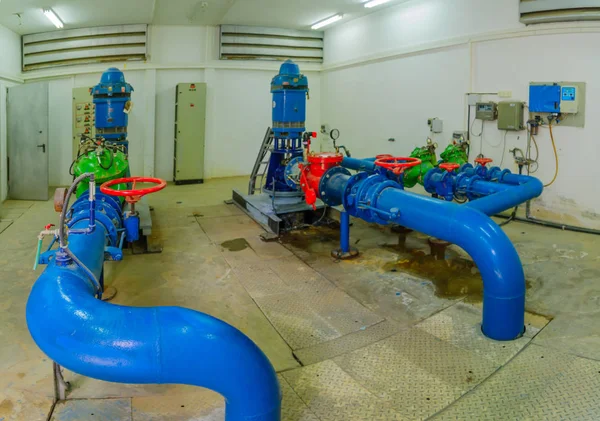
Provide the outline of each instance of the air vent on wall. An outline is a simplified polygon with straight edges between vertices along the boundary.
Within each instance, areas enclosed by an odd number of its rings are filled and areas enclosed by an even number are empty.
[[[121,26],[99,27],[57,31],[23,36],[23,71],[69,65],[130,60],[146,60],[147,32],[147,25],[119,25]]]
[[[315,31],[305,31],[247,26],[221,25],[220,58],[224,60],[238,59],[243,60],[283,60],[292,59],[299,61],[323,62],[323,32]]]
[[[530,24],[571,21],[579,21],[600,20],[600,0],[520,0],[520,21],[525,24]]]

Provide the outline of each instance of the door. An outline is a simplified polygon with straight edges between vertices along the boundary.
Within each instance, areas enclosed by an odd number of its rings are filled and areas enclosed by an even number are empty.
[[[20,200],[48,200],[49,169],[48,146],[49,106],[48,83],[33,83],[8,88],[7,121],[7,137],[9,198]]]

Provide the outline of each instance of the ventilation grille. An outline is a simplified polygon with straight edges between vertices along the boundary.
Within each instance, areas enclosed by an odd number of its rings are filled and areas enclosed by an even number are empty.
[[[600,20],[600,0],[521,0],[520,5],[520,21],[525,24],[531,24],[572,21],[579,21]]]
[[[70,65],[131,60],[145,60],[147,51],[147,25],[122,25],[120,26],[100,27],[57,31],[23,36],[23,71]]]
[[[304,31],[246,26],[221,25],[220,56],[221,60],[276,60],[280,61],[291,59],[296,61],[323,62],[323,32],[311,31]]]

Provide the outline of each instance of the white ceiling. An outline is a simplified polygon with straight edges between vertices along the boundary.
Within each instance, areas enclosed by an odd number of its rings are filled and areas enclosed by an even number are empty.
[[[403,2],[408,0],[393,0],[388,4],[372,9],[365,9],[362,4],[368,0],[101,0],[0,0],[0,24],[20,34],[28,34],[55,30],[54,26],[46,19],[42,12],[42,8],[52,8],[61,18],[65,24],[65,29],[97,26],[141,23],[171,25],[209,25],[228,24],[251,25],[298,29],[310,29],[310,25],[338,13],[345,14],[343,22],[391,5]]]

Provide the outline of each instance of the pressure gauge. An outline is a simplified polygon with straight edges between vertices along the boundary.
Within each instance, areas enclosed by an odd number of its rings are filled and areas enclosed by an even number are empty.
[[[340,131],[337,129],[332,129],[330,133],[330,138],[335,141],[339,138],[340,134]]]

